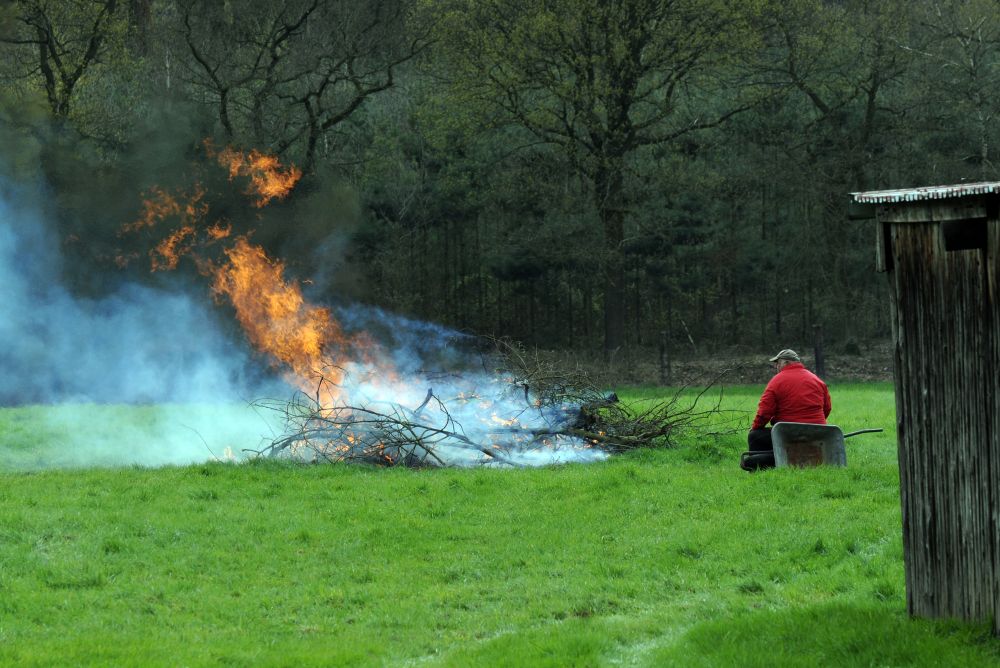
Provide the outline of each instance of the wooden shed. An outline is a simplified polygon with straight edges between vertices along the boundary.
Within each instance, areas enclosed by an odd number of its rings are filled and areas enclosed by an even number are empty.
[[[1000,181],[898,190],[851,193],[851,218],[872,218],[877,224],[877,267],[889,277],[894,339],[895,385],[907,603],[911,615],[936,618],[947,617],[981,621],[994,620],[994,632],[1000,632],[1000,413],[1000,299],[998,277],[1000,270]]]

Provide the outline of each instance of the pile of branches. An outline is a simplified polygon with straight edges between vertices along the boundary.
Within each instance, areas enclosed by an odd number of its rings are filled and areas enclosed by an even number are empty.
[[[671,447],[680,433],[695,427],[720,424],[721,374],[696,391],[684,386],[665,399],[627,402],[596,386],[584,372],[560,369],[507,340],[490,340],[491,352],[482,356],[483,370],[503,379],[506,406],[516,405],[516,412],[484,428],[482,424],[470,425],[468,417],[459,417],[466,402],[482,400],[482,396],[440,396],[433,388],[435,381],[450,387],[458,374],[425,374],[428,388],[421,404],[412,406],[387,401],[326,404],[320,398],[331,394],[330,380],[319,378],[314,394],[299,393],[286,402],[261,402],[259,406],[279,412],[284,424],[283,434],[262,449],[251,453],[265,457],[287,456],[308,461],[359,462],[388,466],[447,466],[459,463],[491,463],[516,466],[525,452],[594,450],[610,454],[642,447]]]

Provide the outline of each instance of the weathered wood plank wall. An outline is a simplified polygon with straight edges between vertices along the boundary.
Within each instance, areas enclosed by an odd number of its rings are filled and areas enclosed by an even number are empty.
[[[988,248],[946,251],[940,223],[920,222],[952,218],[941,203],[927,202],[906,208],[905,215],[880,216],[880,224],[888,224],[891,260],[888,266],[893,293],[899,462],[908,608],[911,615],[986,620],[1000,616],[1000,545],[998,541],[1000,450],[995,426],[1000,423],[1000,399],[995,391],[1000,357],[1000,318],[996,306],[998,221],[975,220],[969,224],[990,225]]]
[[[991,515],[989,521],[993,538],[992,569],[995,578],[992,583],[993,607],[993,633],[1000,636],[1000,462],[997,458],[1000,453],[1000,382],[1000,222],[995,214],[988,223],[986,262],[987,315],[985,319],[989,333],[989,358],[984,361],[988,381],[987,426],[992,450],[990,475],[992,479],[989,502]]]

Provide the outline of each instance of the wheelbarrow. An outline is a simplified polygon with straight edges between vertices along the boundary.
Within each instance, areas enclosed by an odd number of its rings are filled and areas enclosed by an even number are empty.
[[[847,466],[844,439],[863,433],[883,432],[883,428],[867,428],[844,434],[838,426],[829,424],[815,424],[788,422],[778,422],[771,428],[773,451],[754,451],[744,452],[741,456],[740,465],[744,470],[751,471],[763,468],[794,466],[799,467],[811,467],[820,465]]]

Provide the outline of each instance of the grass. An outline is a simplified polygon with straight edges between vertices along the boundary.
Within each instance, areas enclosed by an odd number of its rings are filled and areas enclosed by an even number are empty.
[[[834,385],[834,420],[846,430],[882,425],[887,431],[848,440],[848,467],[742,473],[736,463],[743,446],[742,435],[687,440],[677,449],[634,452],[602,463],[531,470],[379,470],[362,467],[216,463],[164,468],[28,469],[55,454],[44,443],[61,437],[56,426],[34,430],[39,408],[0,410],[0,665],[478,665],[811,666],[815,665],[988,666],[1000,661],[1000,645],[987,626],[906,618],[892,388],[887,385]],[[752,411],[760,388],[732,388],[725,401],[730,409]],[[103,419],[144,422],[143,409],[104,408]],[[640,388],[630,398],[656,394]]]

